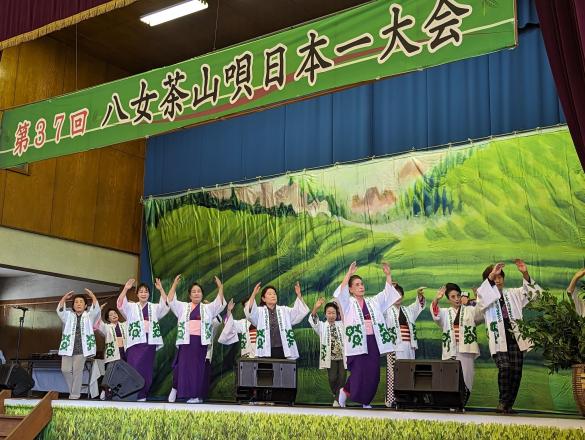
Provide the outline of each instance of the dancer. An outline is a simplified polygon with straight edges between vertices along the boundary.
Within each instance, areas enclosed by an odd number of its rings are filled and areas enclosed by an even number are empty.
[[[393,283],[394,287],[401,297],[384,313],[386,325],[394,346],[393,350],[386,354],[387,365],[386,374],[386,386],[385,405],[392,408],[395,404],[394,387],[394,367],[397,359],[415,359],[415,352],[418,348],[418,344],[416,332],[416,321],[426,305],[426,300],[424,296],[424,287],[417,289],[417,297],[411,305],[407,306],[402,306],[402,300],[404,296],[404,290],[399,284]]]
[[[227,312],[224,327],[218,339],[218,342],[224,345],[230,345],[239,342],[240,350],[240,357],[245,358],[254,358],[255,356],[257,329],[246,319],[235,320],[233,316],[233,311],[235,304],[232,298],[227,305]],[[245,306],[248,301],[244,300],[241,305]]]
[[[347,360],[347,365],[350,375],[346,383],[339,393],[338,402],[341,407],[345,407],[347,398],[359,403],[365,408],[371,408],[370,404],[374,397],[380,380],[380,372],[379,361],[380,355],[390,352],[394,349],[389,331],[386,327],[383,313],[396,302],[400,299],[400,293],[393,287],[390,266],[386,263],[381,264],[387,280],[383,291],[372,297],[364,298],[365,288],[361,277],[354,273],[358,270],[355,260],[350,266],[342,282],[334,294],[341,307],[345,329],[344,350]]]
[[[96,342],[94,332],[94,326],[100,315],[100,308],[93,292],[89,289],[85,289],[92,301],[88,310],[86,296],[82,294],[73,295],[73,291],[67,293],[63,296],[58,304],[57,313],[63,324],[62,336],[59,348],[59,354],[62,358],[62,364],[61,369],[69,390],[69,399],[76,400],[80,398],[83,373],[86,360],[96,354]],[[66,301],[73,297],[72,310],[66,308]]]
[[[516,321],[522,319],[524,307],[540,294],[541,288],[531,279],[524,261],[517,259],[515,263],[523,278],[523,285],[519,288],[505,289],[504,263],[498,263],[487,267],[483,273],[483,282],[477,291],[478,301],[483,311],[485,322],[488,330],[489,348],[498,369],[499,402],[496,412],[507,414],[514,414],[513,406],[521,383],[524,352],[531,348],[531,342],[521,337]]]
[[[325,302],[325,298],[319,298],[316,302],[309,318],[309,322],[311,326],[320,338],[319,369],[327,369],[329,385],[334,399],[333,406],[338,408],[339,404],[337,398],[341,389],[346,381],[346,370],[347,366],[346,359],[344,355],[343,342],[344,329],[337,304],[333,302],[327,303],[324,308],[326,321],[319,321],[317,311]]]
[[[458,285],[453,283],[448,283],[438,290],[436,298],[431,303],[431,314],[433,319],[442,330],[442,360],[455,359],[460,361],[464,380],[467,390],[466,403],[473,388],[474,374],[474,363],[480,352],[477,335],[477,325],[483,317],[479,306],[462,306],[462,292]],[[445,295],[451,307],[445,308],[440,308],[438,303]]]
[[[207,363],[208,348],[212,345],[214,335],[213,322],[225,307],[223,285],[218,277],[214,277],[218,292],[214,301],[207,304],[202,302],[204,293],[202,287],[199,283],[192,283],[188,290],[189,302],[178,301],[176,297],[176,289],[181,279],[181,275],[176,275],[168,295],[168,302],[171,309],[178,319],[176,344],[178,348],[173,367],[173,385],[168,398],[169,402],[174,402],[176,398],[187,399],[187,403],[202,403],[209,393],[209,367]],[[157,278],[157,289],[163,290],[161,282]]]
[[[125,318],[127,323],[127,348],[126,352],[127,362],[141,374],[145,381],[145,385],[138,394],[138,401],[145,401],[152,383],[156,350],[162,348],[163,342],[159,321],[168,313],[169,309],[166,296],[161,285],[159,290],[160,298],[158,303],[149,302],[150,290],[145,283],[138,284],[137,291],[138,302],[128,302],[127,293],[135,284],[135,279],[129,279],[118,297],[117,304],[118,309]]]
[[[292,307],[277,305],[278,298],[276,288],[269,285],[262,289],[260,305],[256,305],[255,298],[261,287],[261,282],[256,285],[244,310],[247,318],[257,329],[256,350],[256,357],[269,357],[279,359],[297,359],[299,355],[292,326],[301,322],[310,311],[302,298],[300,283],[297,281],[294,287],[296,299]]]
[[[115,362],[121,360],[126,361],[126,351],[127,329],[126,322],[120,322],[118,312],[113,308],[107,308],[104,314],[104,320],[98,318],[95,329],[103,335],[105,339],[104,358],[104,363],[106,366],[106,374]],[[100,395],[100,400],[105,400],[109,390],[103,388]],[[102,308],[106,306],[106,303],[103,303]]]

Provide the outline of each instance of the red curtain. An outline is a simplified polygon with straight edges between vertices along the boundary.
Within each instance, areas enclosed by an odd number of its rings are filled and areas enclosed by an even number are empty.
[[[557,90],[570,132],[583,168],[585,171],[585,8],[585,0],[536,0],[536,6],[549,62],[551,67]]]
[[[0,49],[39,37],[53,31],[73,24],[90,17],[131,3],[136,0],[127,1],[121,0],[0,0]],[[97,7],[101,7],[101,10],[93,10]],[[85,14],[83,17],[78,14]],[[19,36],[23,38],[14,38]]]

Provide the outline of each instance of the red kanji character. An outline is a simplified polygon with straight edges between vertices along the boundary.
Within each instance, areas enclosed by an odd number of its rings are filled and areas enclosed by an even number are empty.
[[[25,121],[19,122],[17,129],[15,133],[15,139],[13,151],[14,156],[18,155],[19,157],[27,151],[30,140],[28,133],[30,128],[31,122],[27,120],[23,120]]]
[[[69,115],[70,123],[70,137],[72,138],[78,136],[84,136],[86,129],[87,117],[90,111],[86,108],[81,109]]]

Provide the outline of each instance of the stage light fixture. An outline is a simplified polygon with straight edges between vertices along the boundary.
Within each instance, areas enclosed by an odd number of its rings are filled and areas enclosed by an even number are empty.
[[[155,26],[181,17],[187,15],[206,9],[208,6],[207,2],[200,0],[189,0],[154,12],[140,17],[141,21],[151,26]]]

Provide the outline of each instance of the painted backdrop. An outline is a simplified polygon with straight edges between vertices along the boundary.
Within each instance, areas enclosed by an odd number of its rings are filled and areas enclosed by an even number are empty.
[[[414,152],[392,157],[289,174],[244,185],[231,185],[146,200],[145,210],[152,274],[162,279],[167,290],[176,273],[186,278],[179,288],[179,298],[185,301],[189,284],[197,280],[204,285],[206,300],[215,297],[213,275],[224,279],[226,298],[245,299],[258,281],[278,287],[280,305],[293,303],[295,280],[301,281],[305,300],[311,308],[318,296],[330,297],[353,259],[357,261],[368,292],[377,293],[384,283],[380,262],[390,261],[395,279],[407,290],[405,304],[413,302],[416,288],[427,285],[426,296],[430,303],[440,285],[453,281],[467,291],[480,284],[482,270],[493,261],[508,261],[506,282],[510,287],[522,281],[511,260],[524,258],[533,277],[544,287],[561,295],[574,271],[584,265],[585,217],[585,177],[566,126],[446,148]],[[574,411],[569,372],[550,376],[537,351],[527,355],[517,408]],[[325,372],[318,370],[318,339],[305,321],[294,330],[300,353],[297,403],[331,403]],[[476,380],[470,406],[492,407],[497,405],[497,371],[489,353],[483,324],[478,333],[482,353],[476,364]],[[211,399],[232,401],[234,390],[234,365],[240,349],[235,345],[228,347],[217,344],[214,354]],[[165,395],[170,390],[172,361],[175,353],[176,319],[171,314],[162,322],[166,345],[158,353],[153,395]],[[419,342],[418,359],[441,359],[440,332],[426,309],[417,322]],[[375,403],[382,403],[384,383],[382,379]],[[235,309],[236,318],[244,315],[240,304]],[[381,359],[380,368],[385,371],[385,359]]]

